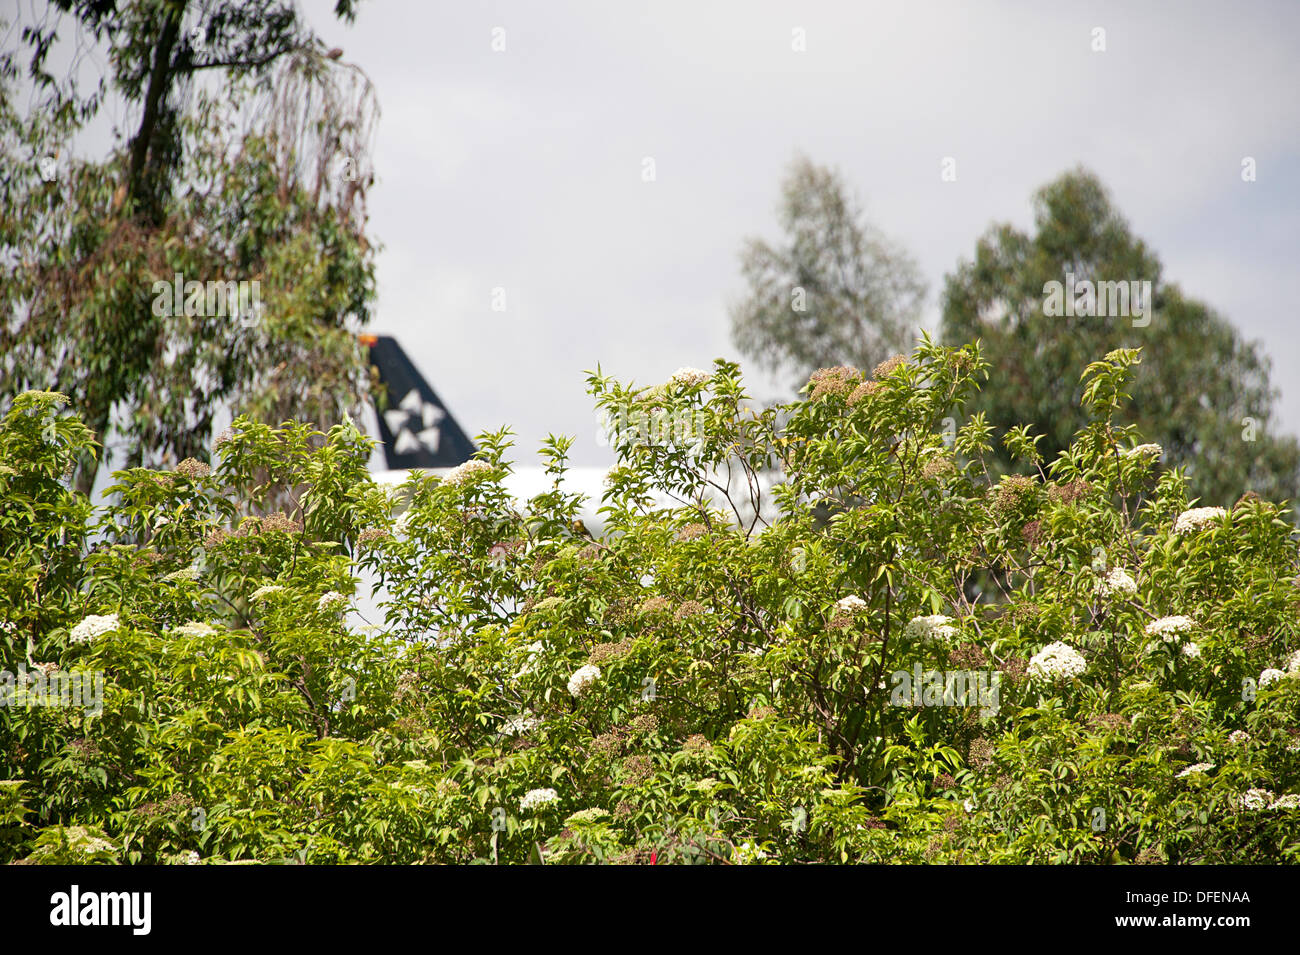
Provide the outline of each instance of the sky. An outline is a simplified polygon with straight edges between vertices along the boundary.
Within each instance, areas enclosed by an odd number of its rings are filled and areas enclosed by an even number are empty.
[[[370,330],[396,336],[468,433],[513,426],[526,464],[547,432],[575,435],[574,464],[611,464],[585,385],[584,370],[596,368],[643,385],[662,381],[683,365],[708,368],[715,357],[740,359],[757,400],[788,396],[791,382],[763,374],[730,343],[727,307],[743,293],[738,251],[748,235],[780,240],[775,210],[782,173],[797,153],[840,170],[875,225],[914,254],[929,286],[922,321],[936,329],[942,281],[995,221],[1029,229],[1034,190],[1081,163],[1102,177],[1118,209],[1164,263],[1164,278],[1216,308],[1272,357],[1280,427],[1300,432],[1300,345],[1292,291],[1300,244],[1300,2],[1110,3],[656,1],[652,3],[362,1],[353,27],[334,19],[331,0],[303,0],[302,6],[320,37],[371,76],[381,108],[373,159],[377,179],[369,197],[371,234],[384,245],[377,261],[378,297]],[[1240,164],[1254,158],[1258,180],[1243,183]],[[956,160],[956,182],[940,179],[945,157]],[[505,311],[493,311],[494,289],[504,289]],[[654,181],[642,178],[646,158],[654,159]]]
[[[548,431],[575,435],[575,463],[607,463],[582,372],[597,366],[619,378],[654,384],[684,365],[708,368],[714,357],[740,358],[730,340],[727,307],[743,293],[738,254],[745,236],[780,239],[775,212],[781,174],[797,152],[842,171],[876,226],[913,252],[929,285],[923,323],[936,329],[942,280],[995,220],[1030,228],[1033,190],[1080,163],[1098,174],[1132,227],[1162,258],[1165,278],[1218,309],[1272,357],[1280,426],[1300,431],[1300,345],[1291,284],[1300,271],[1300,3],[817,3],[731,2],[363,3],[352,28],[333,19],[329,0],[304,5],[319,34],[372,77],[382,109],[374,153],[377,182],[370,195],[371,229],[382,244],[373,330],[396,335],[470,434],[509,423],[528,457]],[[756,398],[778,397],[790,387],[741,359]],[[956,182],[941,181],[943,158],[956,159]],[[1243,183],[1240,163],[1254,157],[1258,179]],[[505,289],[505,311],[492,311],[493,288]],[[1105,52],[1093,51],[1096,27],[1105,29]],[[654,158],[655,180],[643,181],[644,158]]]

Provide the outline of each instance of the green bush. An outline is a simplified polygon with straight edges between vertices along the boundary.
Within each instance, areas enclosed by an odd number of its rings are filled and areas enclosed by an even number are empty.
[[[0,423],[0,647],[10,679],[0,726],[0,857],[8,861],[505,863],[510,862],[1284,862],[1296,859],[1300,780],[1297,542],[1281,507],[1249,495],[1228,508],[1190,509],[1184,478],[1118,419],[1137,352],[1118,350],[1084,372],[1087,425],[1055,462],[1041,462],[1027,427],[1002,441],[1037,474],[990,481],[991,432],[980,415],[955,425],[986,371],[977,345],[944,349],[927,341],[867,375],[850,367],[819,371],[798,403],[754,411],[731,362],[639,390],[594,373],[589,389],[607,417],[670,426],[618,431],[597,540],[579,520],[583,501],[562,487],[569,441],[552,437],[541,450],[555,488],[524,503],[506,494],[507,433],[483,435],[480,458],[442,477],[416,473],[395,493],[367,477],[368,442],[349,423],[323,433],[237,421],[214,449],[214,463],[118,472],[109,506],[91,509],[63,477],[92,438],[53,394],[23,394]],[[102,675],[99,705],[28,705],[53,674]],[[363,577],[383,585],[385,620],[358,627],[347,617]]]

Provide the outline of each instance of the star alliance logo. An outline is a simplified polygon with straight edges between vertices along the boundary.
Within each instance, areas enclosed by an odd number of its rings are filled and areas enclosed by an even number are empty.
[[[438,451],[441,432],[440,426],[445,416],[444,411],[433,404],[424,402],[416,390],[411,389],[396,408],[384,412],[384,419],[388,428],[394,435],[394,452],[400,454],[412,453],[424,449],[435,455]]]

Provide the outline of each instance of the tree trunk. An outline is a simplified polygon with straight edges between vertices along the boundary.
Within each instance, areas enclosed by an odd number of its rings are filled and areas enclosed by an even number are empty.
[[[162,107],[173,81],[171,56],[177,40],[186,4],[167,5],[163,12],[164,19],[156,46],[139,129],[132,143],[127,179],[127,193],[137,211],[142,208],[146,195],[144,171],[151,141],[156,129]]]

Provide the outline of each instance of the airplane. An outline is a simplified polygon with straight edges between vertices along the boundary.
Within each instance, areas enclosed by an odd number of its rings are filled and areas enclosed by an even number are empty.
[[[478,448],[394,337],[363,333],[358,340],[368,348],[369,359],[386,391],[386,407],[381,413],[372,405],[368,407],[368,421],[375,423],[370,433],[377,436],[377,448],[371,462],[371,478],[378,483],[391,486],[402,484],[412,471],[443,474],[473,458]],[[569,467],[562,486],[567,493],[581,493],[587,498],[580,519],[591,532],[598,534],[604,522],[595,510],[600,506],[606,467]],[[521,503],[552,488],[553,478],[542,467],[514,465],[502,483],[506,490]]]

